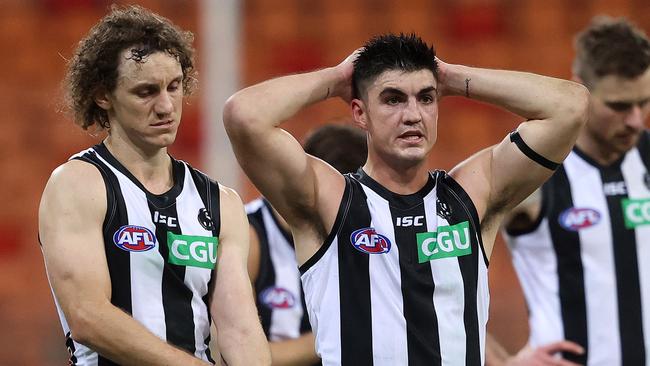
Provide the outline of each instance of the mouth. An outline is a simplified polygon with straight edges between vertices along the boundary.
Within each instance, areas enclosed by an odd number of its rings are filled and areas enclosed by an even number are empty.
[[[171,126],[174,122],[174,120],[173,119],[169,119],[167,120],[161,121],[154,123],[150,124],[151,127],[167,127]]]
[[[424,136],[421,132],[416,130],[411,130],[413,131],[407,131],[398,136],[398,139],[407,141],[408,142],[417,142],[421,141],[424,137]]]

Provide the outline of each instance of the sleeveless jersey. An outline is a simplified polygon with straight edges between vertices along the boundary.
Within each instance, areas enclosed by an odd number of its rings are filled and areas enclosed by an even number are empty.
[[[484,346],[489,298],[487,278],[487,260],[483,248],[477,211],[468,195],[449,175],[442,171],[432,173],[427,184],[418,192],[408,195],[398,195],[386,189],[360,169],[355,175],[345,175],[346,185],[341,204],[332,230],[321,248],[300,268],[310,320],[316,336],[317,353],[321,356],[324,365],[382,366],[395,365],[480,365],[484,363]]]
[[[532,229],[524,232],[509,232],[507,237],[513,261],[529,307],[530,343],[537,346],[562,339],[567,339],[581,344],[587,352],[583,356],[563,355],[568,359],[587,365],[650,365],[650,177],[648,170],[650,159],[650,134],[644,132],[637,147],[628,152],[618,161],[606,167],[601,166],[575,147],[559,169],[542,187],[542,208],[540,216]]]
[[[107,197],[107,210],[103,226],[104,247],[111,281],[111,303],[129,314],[153,333],[168,343],[185,350],[199,358],[213,363],[208,346],[210,339],[210,321],[209,307],[220,227],[220,209],[218,184],[184,162],[172,159],[174,186],[167,192],[158,196],[148,192],[142,185],[108,150],[103,143],[71,157],[92,164],[100,171],[106,185]],[[70,365],[116,365],[91,349],[75,341],[65,318],[57,303],[57,307],[66,337],[66,344],[71,355]]]
[[[263,329],[269,341],[279,341],[297,338],[302,334],[311,331],[304,300],[292,237],[278,222],[269,203],[263,197],[246,204],[246,210],[249,222],[257,234],[260,248],[260,261],[258,275],[254,285],[258,312],[260,316]]]

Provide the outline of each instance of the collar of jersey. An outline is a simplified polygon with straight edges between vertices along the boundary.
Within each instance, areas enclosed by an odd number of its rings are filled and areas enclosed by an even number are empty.
[[[184,179],[185,171],[182,163],[170,156],[172,161],[172,169],[174,180],[173,186],[166,192],[161,194],[154,194],[148,191],[135,176],[114,157],[102,142],[94,147],[94,150],[103,158],[135,184],[140,189],[145,193],[149,202],[157,208],[162,209],[170,206],[175,203],[177,197],[181,193]]]
[[[414,193],[406,195],[402,195],[391,191],[386,188],[372,178],[361,168],[352,176],[388,201],[390,206],[405,210],[414,207],[423,203],[424,197],[428,195],[437,183],[430,173],[427,182],[421,189]]]

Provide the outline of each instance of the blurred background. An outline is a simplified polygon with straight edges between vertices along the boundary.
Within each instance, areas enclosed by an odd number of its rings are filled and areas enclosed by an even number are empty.
[[[130,2],[95,0],[0,0],[0,110],[2,114],[0,141],[0,357],[0,365],[63,365],[67,360],[64,339],[48,285],[37,237],[37,215],[39,198],[51,171],[73,154],[101,140],[101,135],[93,136],[76,127],[63,111],[60,83],[67,63],[77,42],[99,18],[105,14],[111,3],[137,3],[153,10],[195,34],[199,75],[199,90],[185,105],[183,124],[171,154],[198,167],[225,184],[235,187],[246,202],[258,194],[233,161],[231,150],[222,130],[220,109],[228,95],[242,87],[282,74],[310,70],[338,63],[373,34],[385,32],[415,32],[434,45],[440,57],[447,62],[486,67],[516,69],[570,79],[573,35],[598,14],[628,17],[646,31],[650,29],[650,2],[646,0],[548,0],[544,1],[524,0],[207,0],[155,0]],[[441,102],[438,142],[430,158],[431,167],[448,169],[477,150],[498,142],[520,122],[519,118],[501,110],[459,98],[448,98]],[[527,342],[526,307],[504,244],[499,238],[490,264],[491,305],[489,329],[512,353]],[[312,128],[326,122],[346,122],[350,112],[343,102],[334,100],[307,109],[283,126],[300,139]]]

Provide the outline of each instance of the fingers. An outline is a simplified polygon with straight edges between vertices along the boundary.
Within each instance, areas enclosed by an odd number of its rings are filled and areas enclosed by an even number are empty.
[[[548,354],[554,354],[560,352],[570,352],[576,354],[584,354],[584,349],[580,345],[576,343],[571,341],[564,340],[552,343],[539,347],[539,349]]]

